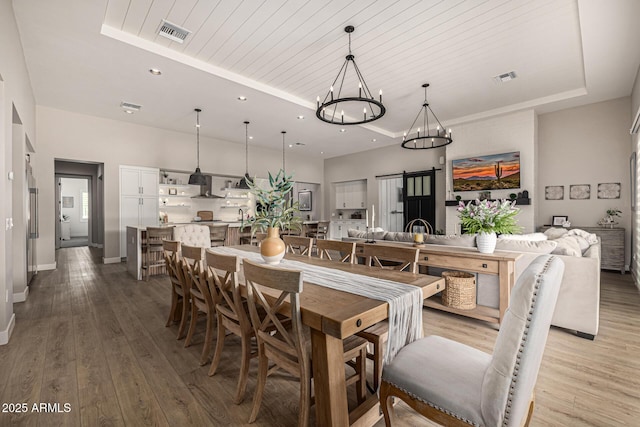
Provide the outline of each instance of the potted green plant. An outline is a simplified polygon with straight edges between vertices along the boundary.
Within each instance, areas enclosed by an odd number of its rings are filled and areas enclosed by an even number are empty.
[[[248,220],[253,233],[259,230],[267,230],[267,236],[261,243],[261,255],[267,264],[278,264],[284,256],[285,245],[279,235],[280,229],[295,230],[301,230],[302,219],[299,215],[299,204],[290,196],[293,186],[293,176],[287,176],[282,169],[274,176],[269,172],[269,188],[265,189],[256,184],[256,179],[248,183],[250,191],[254,194],[256,206],[254,210],[254,216]]]
[[[498,200],[494,201],[484,200],[476,200],[465,205],[462,201],[457,208],[462,226],[465,231],[471,233],[477,233],[476,244],[479,252],[486,253],[492,253],[495,249],[497,238],[496,233],[503,234],[512,234],[520,231],[522,229],[517,224],[516,216],[518,215],[519,209],[515,207],[516,202],[507,200]]]

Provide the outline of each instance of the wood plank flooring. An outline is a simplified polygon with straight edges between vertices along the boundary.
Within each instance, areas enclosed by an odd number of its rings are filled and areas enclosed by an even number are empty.
[[[148,282],[134,280],[126,273],[124,264],[101,265],[99,250],[84,247],[57,250],[58,270],[38,273],[26,302],[15,305],[16,327],[8,345],[0,346],[0,403],[28,403],[28,413],[0,413],[0,426],[188,426],[246,425],[250,410],[258,363],[252,361],[246,399],[240,406],[232,403],[238,373],[240,346],[238,340],[228,338],[217,375],[207,377],[208,365],[198,366],[204,322],[191,347],[184,349],[184,341],[176,340],[177,326],[164,327],[169,307],[169,285],[166,276],[154,277]],[[640,426],[640,296],[629,275],[602,272],[601,330],[595,341],[584,340],[564,330],[552,328],[536,388],[537,404],[532,426]],[[442,335],[491,353],[497,331],[487,323],[424,308],[425,333]],[[270,378],[256,426],[295,426],[297,421],[298,382],[277,374]],[[416,415],[402,404],[397,409],[402,426],[433,425]],[[59,412],[32,413],[33,403],[60,403]],[[70,404],[70,412],[64,412],[64,403]]]

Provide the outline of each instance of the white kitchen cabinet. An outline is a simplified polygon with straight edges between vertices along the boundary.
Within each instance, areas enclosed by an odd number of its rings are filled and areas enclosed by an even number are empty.
[[[159,199],[159,169],[130,166],[120,166],[120,257],[126,257],[126,230],[127,226],[157,226],[159,213],[158,209]]]
[[[348,237],[348,230],[353,229],[361,231],[366,231],[366,227],[365,220],[339,220],[335,221],[331,221],[329,229],[329,238],[335,240],[340,240],[345,237]]]
[[[366,205],[366,180],[358,180],[354,181],[349,181],[337,183],[335,185],[336,209],[364,209]]]

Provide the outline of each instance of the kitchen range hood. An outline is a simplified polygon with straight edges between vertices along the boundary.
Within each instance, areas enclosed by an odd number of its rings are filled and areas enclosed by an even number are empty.
[[[224,196],[220,196],[213,193],[213,177],[210,175],[204,175],[206,180],[206,184],[200,186],[200,194],[191,198],[205,198],[214,199],[225,198]]]

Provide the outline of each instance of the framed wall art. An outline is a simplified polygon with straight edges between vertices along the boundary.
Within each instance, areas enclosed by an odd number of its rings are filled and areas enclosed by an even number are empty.
[[[312,195],[311,191],[299,191],[298,194],[299,210],[302,211],[311,211],[312,209]]]
[[[590,199],[590,184],[581,184],[579,185],[570,185],[570,199],[577,200],[585,200]]]
[[[568,220],[568,216],[553,216],[552,219],[552,225],[555,226],[563,226]]]
[[[563,200],[564,198],[564,186],[546,186],[545,189],[545,200]]]
[[[597,199],[619,199],[621,192],[621,183],[599,183],[597,189]]]

